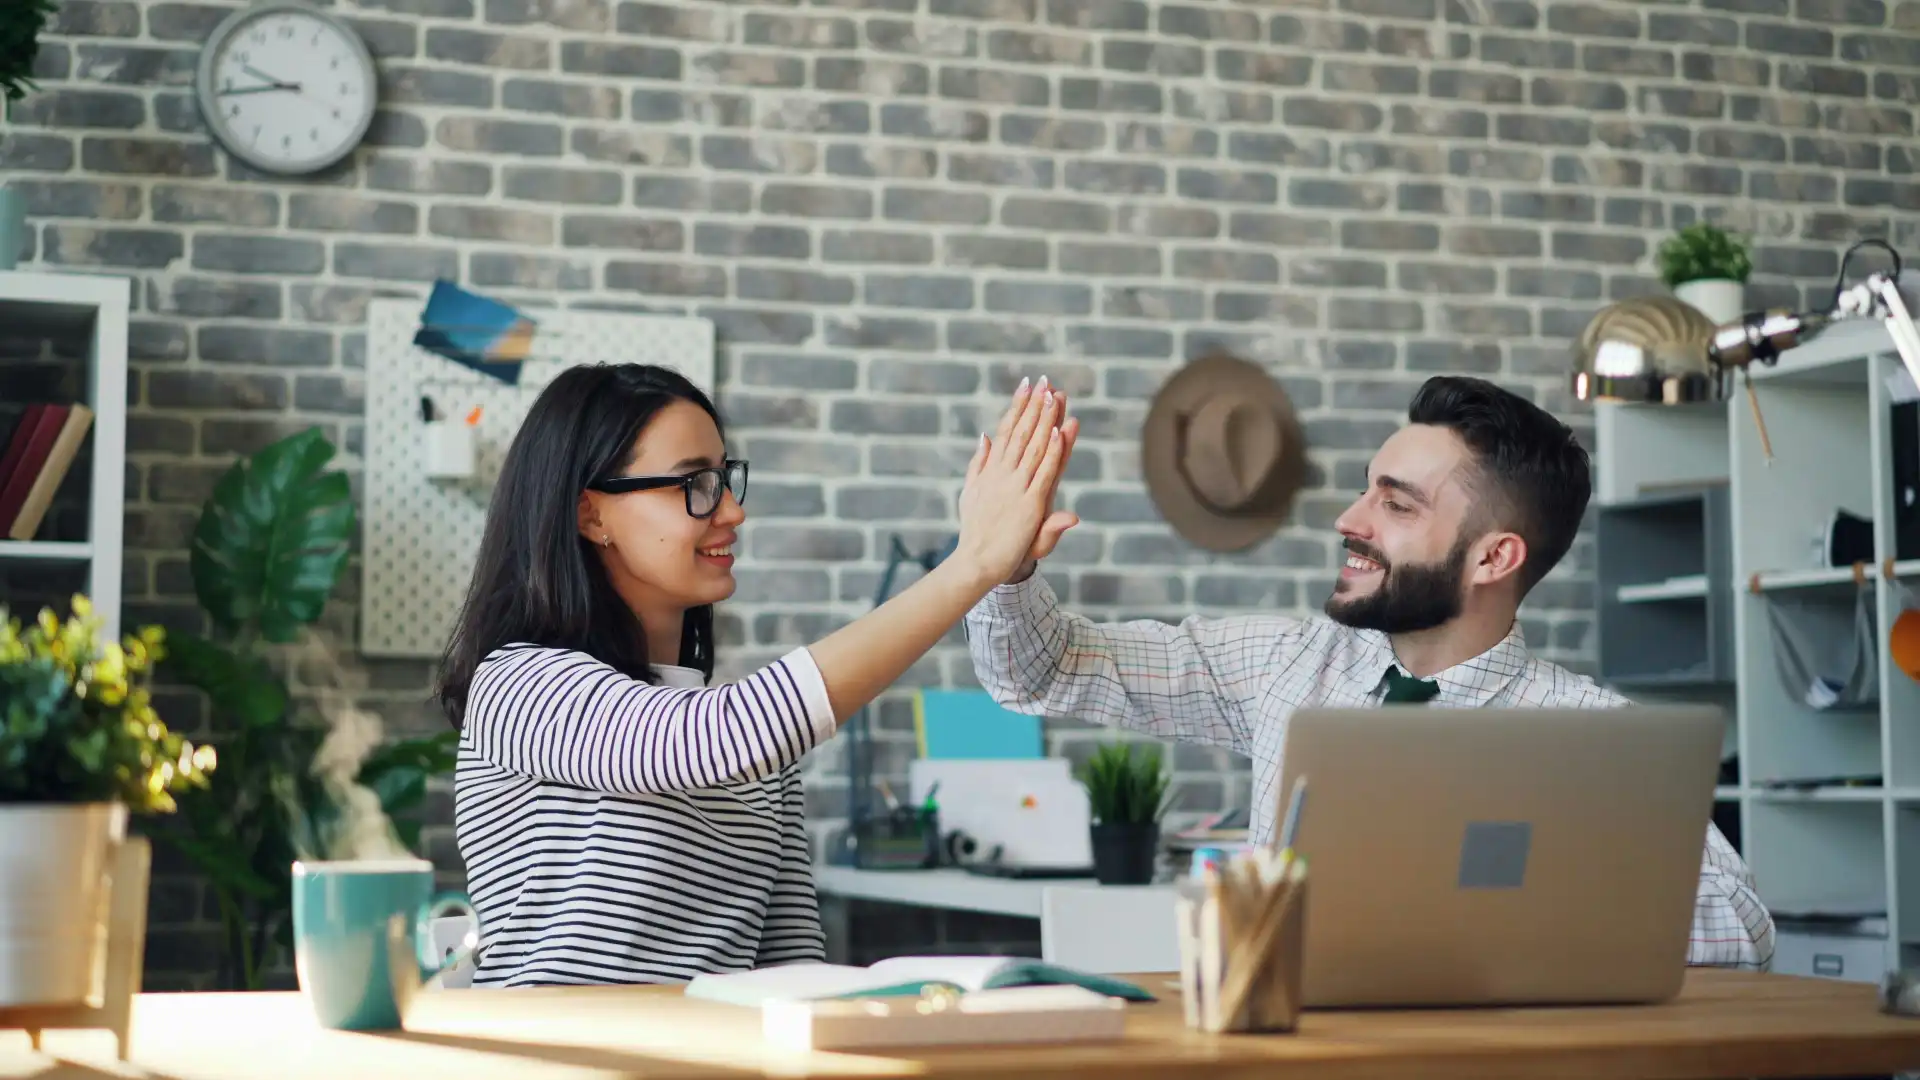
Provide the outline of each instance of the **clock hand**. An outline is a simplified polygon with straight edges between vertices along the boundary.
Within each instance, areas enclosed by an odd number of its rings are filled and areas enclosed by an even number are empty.
[[[237,87],[239,88],[229,86],[218,91],[216,96],[232,96],[289,90],[293,88],[279,85],[259,85],[261,86]]]
[[[242,64],[242,70],[269,83],[273,89],[287,89],[296,91],[300,90],[300,84],[283,81],[266,74],[248,65]]]
[[[310,102],[320,108],[328,110],[337,116],[342,108],[335,100],[308,90],[301,90],[296,95],[301,98]]]

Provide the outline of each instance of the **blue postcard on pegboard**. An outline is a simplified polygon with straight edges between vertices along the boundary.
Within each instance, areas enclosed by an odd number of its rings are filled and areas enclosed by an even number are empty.
[[[422,313],[414,344],[471,369],[517,387],[524,359],[528,357],[538,324],[508,304],[467,291],[444,279],[436,282]]]

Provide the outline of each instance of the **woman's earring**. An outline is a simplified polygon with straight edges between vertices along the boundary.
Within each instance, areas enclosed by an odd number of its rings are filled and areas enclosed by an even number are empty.
[[[602,546],[606,548],[611,548],[611,540],[610,535],[603,534],[601,541]]]

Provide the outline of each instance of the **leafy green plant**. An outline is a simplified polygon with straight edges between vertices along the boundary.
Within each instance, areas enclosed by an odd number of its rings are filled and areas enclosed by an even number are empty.
[[[1129,741],[1117,741],[1102,744],[1079,771],[1079,779],[1087,791],[1094,822],[1102,824],[1143,824],[1158,823],[1170,803],[1169,780],[1162,767],[1163,756],[1159,745]]]
[[[0,804],[122,802],[135,814],[171,813],[176,809],[175,794],[205,786],[216,761],[212,747],[196,747],[167,728],[153,708],[148,688],[153,663],[165,655],[162,628],[149,626],[117,643],[101,640],[102,623],[87,597],[77,594],[70,600],[71,616],[63,621],[48,607],[25,627],[0,604]]]
[[[192,540],[190,567],[197,599],[212,628],[211,636],[173,634],[167,671],[206,694],[220,739],[220,767],[209,786],[181,800],[180,827],[163,836],[204,873],[218,903],[225,934],[220,983],[229,989],[258,989],[279,955],[291,947],[291,867],[295,859],[325,857],[323,838],[343,809],[340,796],[313,768],[328,731],[297,716],[292,694],[268,661],[267,649],[299,642],[322,613],[346,564],[356,518],[346,475],[326,468],[336,450],[315,427],[287,437],[233,463],[204,505]],[[457,735],[449,733],[380,746],[361,760],[352,781],[373,792],[406,848],[419,851],[418,824],[400,817],[423,801],[429,777],[452,769]]]
[[[57,6],[56,0],[5,0],[0,6],[0,97],[8,103],[20,100],[29,92],[37,88],[31,77],[39,52],[39,35]]]
[[[1661,244],[1656,253],[1660,278],[1671,289],[1691,281],[1721,279],[1745,283],[1752,272],[1750,247],[1747,239],[1719,226],[1699,221],[1680,230]]]

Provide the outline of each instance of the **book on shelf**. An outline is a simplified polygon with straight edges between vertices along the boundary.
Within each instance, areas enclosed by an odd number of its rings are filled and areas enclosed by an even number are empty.
[[[58,489],[65,478],[91,426],[94,414],[86,404],[42,403],[31,405],[22,413],[0,458],[0,526],[6,540],[30,541],[38,531]]]

